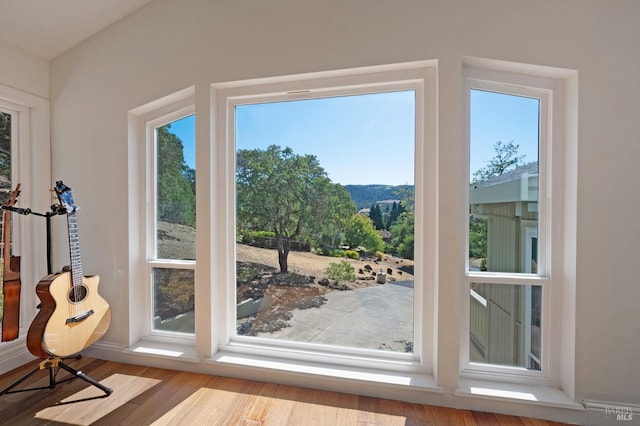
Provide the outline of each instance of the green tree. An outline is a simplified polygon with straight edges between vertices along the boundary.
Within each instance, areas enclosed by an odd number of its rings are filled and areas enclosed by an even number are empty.
[[[195,226],[195,193],[190,180],[190,176],[194,176],[191,169],[187,166],[184,160],[182,141],[174,134],[170,132],[170,124],[157,129],[157,177],[158,219],[172,223]]]
[[[405,210],[405,208],[402,202],[398,203],[394,202],[391,208],[389,215],[387,216],[386,229],[390,230],[393,225],[394,225],[401,215]],[[403,189],[399,189],[398,193],[407,195],[408,196],[412,196],[410,194],[411,190],[407,188]]]
[[[512,170],[523,164],[522,161],[525,157],[525,155],[518,155],[519,145],[511,141],[504,145],[500,140],[494,144],[495,155],[489,162],[487,166],[480,169],[474,172],[472,178],[472,183],[485,181],[493,177],[501,175],[508,171]]]
[[[384,222],[383,219],[382,212],[378,204],[373,204],[370,209],[369,216],[373,222],[375,229],[380,230],[385,228]]]
[[[404,258],[410,259],[414,259],[415,227],[415,193],[412,188],[406,187],[399,191],[397,195],[401,197],[401,201],[397,205],[395,209],[396,219],[390,226],[389,230],[392,234],[392,238],[389,249],[393,252]],[[394,210],[392,206],[392,215]]]
[[[316,227],[318,236],[312,236],[313,243],[321,245],[327,245],[331,247],[337,247],[341,242],[344,237],[344,231],[348,218],[356,211],[356,207],[349,193],[343,185],[332,183],[327,180],[327,185],[324,203],[320,204],[315,215],[323,218],[322,222],[318,222]]]
[[[390,231],[392,235],[391,245],[395,253],[404,258],[410,259],[414,259],[414,245],[415,239],[414,235],[415,227],[415,216],[413,210],[409,210],[402,213],[396,222],[391,226]]]
[[[487,219],[470,215],[469,222],[469,256],[472,258],[485,258],[487,255]]]
[[[352,247],[363,247],[366,251],[371,252],[382,250],[384,243],[380,235],[375,228],[372,220],[368,217],[358,214],[353,214],[348,222],[345,232],[345,240],[348,245]]]
[[[3,189],[9,190],[0,199],[0,203],[6,203],[11,192],[11,115],[0,112],[0,172],[1,182],[7,186]],[[0,291],[0,319],[2,319],[3,309],[3,292]],[[2,259],[0,259],[0,269],[3,266]],[[2,289],[2,281],[0,276],[0,290]]]
[[[343,216],[353,205],[350,197],[346,198],[347,193],[331,183],[314,155],[297,155],[288,147],[283,149],[275,144],[263,150],[238,150],[236,159],[237,217],[239,229],[269,230],[274,231],[280,269],[282,273],[288,273],[288,256],[292,241],[299,239],[310,238],[320,230],[327,230],[330,223],[340,223]],[[328,205],[329,201],[338,205]]]
[[[0,112],[0,176],[7,179],[10,185],[11,173],[11,122],[12,116],[6,113]],[[5,200],[0,200],[4,202]]]

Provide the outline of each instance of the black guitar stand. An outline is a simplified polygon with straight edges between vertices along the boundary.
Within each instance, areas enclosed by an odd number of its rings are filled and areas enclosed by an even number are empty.
[[[72,357],[60,358],[62,357],[50,357],[41,361],[37,367],[27,374],[0,392],[0,396],[7,394],[48,389],[53,389],[58,385],[72,380],[78,378],[103,391],[105,395],[65,402],[69,403],[108,397],[114,390],[102,384],[91,378],[82,372],[71,367],[63,362],[63,359],[72,359],[77,360],[83,357],[79,354]],[[8,210],[19,214],[26,215],[31,214],[46,218],[47,273],[52,274],[51,247],[51,217],[66,214],[66,210],[61,205],[51,205],[51,211],[43,214],[34,212],[29,209],[5,206],[1,206],[1,209]],[[13,390],[36,373],[46,369],[49,371],[49,385],[45,386],[23,389]],[[72,375],[58,381],[56,380],[60,367]]]
[[[0,392],[0,396],[8,394],[47,389],[53,389],[58,385],[72,380],[78,378],[85,381],[103,391],[105,395],[101,395],[94,397],[65,402],[69,403],[108,397],[113,391],[111,388],[107,387],[91,378],[82,372],[71,367],[64,363],[60,357],[51,357],[40,362],[39,365],[30,372],[2,391]],[[12,390],[25,381],[36,373],[45,369],[49,369],[49,385],[45,386],[23,389]],[[57,382],[56,377],[60,367],[72,375]],[[82,355],[77,355],[72,359],[80,359]]]
[[[10,206],[1,206],[1,210],[8,210],[23,215],[33,215],[46,218],[46,247],[47,269],[47,274],[52,274],[51,238],[51,217],[66,214],[66,210],[61,206],[55,204],[51,206],[51,211],[44,213],[37,213],[28,208],[21,208]]]

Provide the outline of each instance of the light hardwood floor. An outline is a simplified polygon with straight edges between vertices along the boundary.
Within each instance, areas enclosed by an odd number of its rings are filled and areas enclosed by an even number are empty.
[[[113,389],[111,395],[104,397],[104,392],[82,380],[76,378],[56,385],[50,390],[49,369],[39,370],[36,361],[0,376],[0,392],[30,372],[36,372],[11,391],[41,387],[46,389],[0,395],[0,424],[5,425],[173,425],[397,425],[558,425],[548,421],[424,405],[332,392],[319,391],[303,388],[110,362],[89,358],[65,361],[64,363]],[[70,376],[65,370],[58,368],[57,382]]]

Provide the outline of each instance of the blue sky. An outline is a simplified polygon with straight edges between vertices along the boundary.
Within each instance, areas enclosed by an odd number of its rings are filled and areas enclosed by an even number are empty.
[[[414,183],[415,100],[413,91],[396,92],[237,106],[236,112],[236,149],[263,149],[272,144],[291,147],[296,154],[311,154],[316,156],[332,181],[343,184],[381,184],[398,185]],[[520,146],[519,153],[525,155],[524,162],[538,161],[538,101],[534,99],[474,90],[471,93],[471,118],[470,122],[471,146],[470,173],[486,165],[494,155],[493,145],[498,141],[505,143],[512,141]],[[185,162],[191,167],[195,167],[195,117],[191,116],[171,123],[171,131],[180,137],[184,145]]]
[[[182,140],[184,149],[183,148],[184,159],[187,165],[195,170],[195,115],[191,115],[171,123],[170,131],[176,135]]]
[[[471,90],[470,104],[470,170],[471,174],[480,168],[485,167],[495,154],[494,145],[498,140],[506,144],[511,141],[518,145],[520,155],[525,155],[524,164],[538,160],[539,101],[535,99],[477,90]]]
[[[414,183],[413,154],[415,135],[415,91],[402,91],[385,93],[238,106],[236,110],[236,149],[263,149],[272,144],[292,148],[295,153],[315,155],[331,180],[341,184],[386,184],[397,185]]]

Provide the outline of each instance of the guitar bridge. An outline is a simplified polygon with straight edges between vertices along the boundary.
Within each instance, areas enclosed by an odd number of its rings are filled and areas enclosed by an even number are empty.
[[[76,323],[80,322],[92,315],[94,314],[94,313],[93,309],[92,309],[88,311],[69,318],[66,320],[65,324]]]

